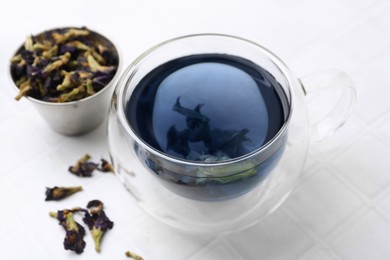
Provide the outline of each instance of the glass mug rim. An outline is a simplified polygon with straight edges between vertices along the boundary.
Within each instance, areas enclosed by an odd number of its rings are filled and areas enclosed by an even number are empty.
[[[179,164],[194,167],[204,167],[227,166],[245,161],[248,159],[261,154],[267,151],[279,141],[286,134],[292,115],[294,104],[294,92],[292,91],[293,79],[290,71],[283,61],[272,52],[266,48],[254,42],[241,37],[224,34],[209,33],[203,34],[193,34],[176,37],[162,42],[146,50],[131,63],[123,73],[117,84],[118,92],[116,92],[116,99],[117,115],[120,123],[130,137],[147,152],[165,161],[175,164]],[[239,43],[246,43],[254,47],[259,51],[280,71],[287,83],[287,90],[282,90],[288,98],[288,111],[283,124],[278,131],[269,141],[258,148],[252,151],[240,156],[224,160],[216,161],[197,161],[179,158],[163,152],[153,147],[137,134],[133,129],[127,119],[125,114],[126,108],[126,99],[130,81],[137,72],[139,68],[139,64],[146,58],[153,54],[157,50],[171,43],[194,38],[195,39],[204,37],[211,37],[235,41]],[[130,97],[134,93],[135,87],[131,90]]]

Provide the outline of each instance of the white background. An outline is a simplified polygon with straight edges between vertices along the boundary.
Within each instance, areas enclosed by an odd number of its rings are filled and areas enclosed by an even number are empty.
[[[236,259],[330,259],[335,260],[390,259],[390,63],[390,2],[385,0],[252,0],[140,1],[130,0],[115,1],[57,1],[41,0],[29,1],[13,0],[0,3],[0,31],[1,35],[0,68],[0,259],[125,259],[124,252],[129,249],[148,259]],[[121,49],[125,67],[143,51],[164,40],[185,34],[212,32],[232,34],[253,40],[269,48],[282,58],[298,77],[320,69],[333,68],[342,69],[352,76],[358,92],[356,107],[348,123],[326,142],[313,145],[301,180],[291,197],[273,214],[250,229],[226,236],[198,237],[182,234],[154,221],[134,205],[114,175],[95,173],[93,178],[81,179],[69,174],[66,168],[87,152],[97,160],[108,155],[104,126],[89,134],[78,137],[66,137],[53,132],[26,100],[17,102],[7,74],[10,58],[27,34],[35,34],[47,29],[69,25],[90,27],[110,37]],[[64,250],[62,243],[64,232],[54,219],[48,216],[49,211],[76,206],[84,206],[90,199],[100,199],[105,202],[107,215],[115,222],[114,228],[105,235],[100,255],[94,252],[90,235],[86,236],[87,246],[82,256]],[[56,185],[83,185],[84,191],[60,202],[44,202],[45,187]]]

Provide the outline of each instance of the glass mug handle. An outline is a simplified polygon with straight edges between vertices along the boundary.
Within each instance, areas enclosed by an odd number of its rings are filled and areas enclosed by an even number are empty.
[[[310,126],[310,139],[312,143],[324,140],[324,139],[332,134],[345,123],[352,111],[356,97],[356,91],[353,83],[350,77],[345,72],[338,70],[322,70],[299,78],[305,93],[305,100],[309,110]]]

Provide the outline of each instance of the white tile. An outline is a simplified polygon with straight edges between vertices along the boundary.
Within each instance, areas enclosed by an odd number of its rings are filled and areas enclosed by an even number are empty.
[[[287,63],[296,75],[298,77],[302,77],[311,73],[323,70],[332,69],[337,69],[342,70],[348,73],[356,69],[358,65],[354,59],[347,55],[345,55],[345,52],[338,47],[331,44],[330,45],[330,41],[326,41],[319,39],[307,45],[303,48],[296,52],[291,56],[286,59]]]
[[[342,259],[349,260],[364,260],[368,259],[383,260],[389,259],[390,253],[390,248],[388,245],[388,241],[390,241],[390,223],[386,221],[373,211],[370,211],[360,219],[352,226],[350,227],[332,242],[332,246],[337,253]]]
[[[378,207],[381,211],[385,213],[388,219],[390,219],[390,189],[388,189],[388,190],[384,192],[384,194],[380,196],[380,197],[376,203],[376,207]]]
[[[371,135],[364,135],[360,139],[347,149],[342,152],[330,162],[330,164],[335,173],[340,175],[340,177],[344,178],[370,198],[375,196],[390,184],[390,176],[387,171],[390,167],[390,162],[387,155],[390,154],[390,149]]]
[[[356,115],[368,123],[372,123],[385,113],[390,109],[390,104],[387,99],[387,96],[390,95],[390,91],[388,87],[388,83],[382,79],[371,74],[367,74],[363,72],[365,74],[356,75],[355,73],[354,79],[356,86],[357,91],[357,95],[355,111]]]
[[[143,252],[145,259],[158,259],[163,258],[173,260],[177,260],[188,259],[194,255],[207,245],[212,239],[211,237],[203,236],[198,236],[180,232],[168,226],[158,222],[148,216],[145,215],[130,219],[128,225],[125,229],[126,239],[129,241],[133,241],[134,245]]]
[[[6,240],[10,237],[22,231],[22,222],[19,217],[17,212],[6,204],[4,203],[0,203],[0,206],[2,210],[0,218],[0,222],[2,223],[0,226],[0,234],[2,234],[0,237],[0,244],[2,244],[4,240]],[[2,196],[6,195],[8,194],[2,194]]]
[[[214,241],[208,245],[198,254],[197,254],[193,257],[189,259],[192,260],[213,260],[217,259],[224,260],[241,260],[245,259],[243,258],[233,249],[235,245],[226,244],[226,242],[222,240],[216,239],[218,240]]]
[[[313,232],[320,237],[325,237],[333,231],[355,211],[362,205],[362,202],[349,190],[336,179],[332,174],[327,171],[320,169],[317,173],[313,173],[313,175],[295,190],[284,205],[300,226],[310,229]]]
[[[354,10],[358,11],[362,16],[368,16],[373,13],[377,13],[378,10],[383,10],[384,7],[388,5],[388,1],[378,0],[343,0],[343,3],[351,9]]]
[[[294,15],[300,20],[317,31],[321,34],[324,34],[329,32],[333,33],[340,28],[341,23],[344,27],[347,23],[351,23],[355,19],[359,18],[357,14],[347,6],[344,5],[341,1],[335,0],[318,0],[316,1],[307,1],[303,4],[299,5],[299,8],[294,8]],[[329,19],[330,16],[333,19]]]
[[[370,126],[370,132],[374,135],[379,139],[383,141],[383,143],[390,147],[390,113],[388,112],[382,117],[378,118],[377,122],[374,124]]]
[[[23,119],[23,116],[16,116],[0,125],[0,136],[2,137],[1,142],[2,149],[0,151],[0,156],[2,159],[2,174],[5,174],[29,162],[45,153],[49,148],[41,137],[34,128],[30,127],[28,121]]]
[[[367,22],[363,22],[355,27],[350,31],[344,34],[333,42],[334,45],[341,47],[344,52],[352,58],[357,58],[360,63],[362,64],[368,60],[384,51],[390,47],[390,39],[389,34],[384,32],[379,28],[371,23]]]
[[[292,55],[301,49],[305,48],[305,46],[310,45],[310,43],[320,38],[315,31],[308,27],[305,23],[298,20],[294,17],[289,17],[288,19],[284,19],[278,24],[270,28],[261,36],[263,45],[267,47],[283,60]]]
[[[16,108],[13,103],[8,96],[0,95],[0,116],[1,122],[6,122],[8,119],[14,117],[17,112]],[[1,74],[0,76],[1,78]],[[14,102],[16,102],[15,100]]]
[[[378,25],[379,27],[380,28],[387,32],[390,32],[390,27],[389,29],[390,22],[390,18],[388,14],[389,14],[390,10],[390,6],[389,5],[379,9],[379,11],[373,15],[369,17],[369,21],[370,21],[374,24]],[[387,4],[389,3],[386,0]]]
[[[314,246],[313,248],[309,250],[304,254],[300,257],[297,259],[302,260],[334,260],[339,259],[337,256],[335,257],[333,252],[329,249],[328,249],[321,248],[321,246]]]
[[[3,239],[1,245],[2,251],[6,249],[6,259],[14,260],[23,259],[52,259],[50,253],[50,249],[46,248],[41,244],[36,239],[32,233],[28,233],[25,229],[23,232],[20,232],[12,236],[7,237],[4,241]],[[60,259],[59,257],[55,259]]]
[[[241,254],[244,259],[250,260],[265,259],[269,260],[290,259],[296,259],[310,248],[313,244],[311,238],[307,236],[305,232],[297,226],[284,214],[279,210],[278,210],[256,225],[235,234],[230,235],[226,238],[232,246],[233,244],[236,250]]]
[[[317,142],[311,143],[309,151],[310,155],[315,157],[316,159],[315,163],[326,165],[332,160],[345,150],[349,146],[360,139],[364,135],[367,133],[367,130],[364,123],[360,122],[358,118],[354,114],[347,119],[346,123],[339,128],[332,134],[328,136],[323,140]]]
[[[372,91],[375,85],[376,79],[383,82],[390,82],[390,75],[387,69],[390,65],[390,47],[388,49],[373,57],[361,66],[357,70],[353,72],[353,76],[358,80],[364,80],[362,81],[369,84],[361,86],[368,89]],[[383,88],[379,91],[385,91],[390,92],[390,90],[384,89]],[[375,93],[379,93],[376,90]],[[389,25],[390,28],[390,22]]]
[[[315,142],[310,144],[309,149],[308,156],[306,160],[305,167],[305,174],[310,175],[312,171],[316,171],[320,167],[325,167],[335,158],[354,142],[360,139],[362,135],[366,134],[366,130],[356,117],[353,116],[348,119],[346,123],[331,135],[319,142]]]

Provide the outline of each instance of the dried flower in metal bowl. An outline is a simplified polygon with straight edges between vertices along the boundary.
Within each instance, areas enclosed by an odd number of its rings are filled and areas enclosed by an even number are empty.
[[[11,74],[12,78],[19,89],[19,93],[16,97],[17,100],[26,95],[40,100],[51,102],[66,102],[79,100],[92,95],[99,91],[107,85],[116,73],[118,66],[118,55],[113,45],[102,37],[83,26],[82,28],[72,28],[56,29],[44,32],[35,36],[31,35],[27,37],[23,46],[18,50],[16,54],[11,60]]]
[[[49,30],[27,37],[23,45],[17,49],[10,62],[9,75],[17,93],[16,98],[18,100],[24,97],[30,101],[53,130],[59,133],[67,135],[78,135],[86,133],[94,129],[104,121],[112,94],[113,87],[120,71],[121,61],[117,47],[106,37],[85,27],[78,28],[72,27],[66,27]]]

